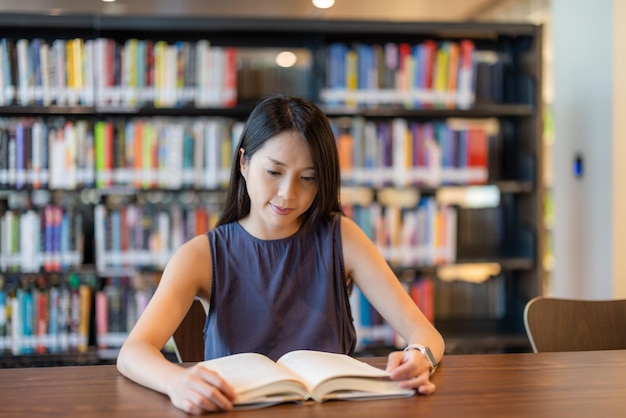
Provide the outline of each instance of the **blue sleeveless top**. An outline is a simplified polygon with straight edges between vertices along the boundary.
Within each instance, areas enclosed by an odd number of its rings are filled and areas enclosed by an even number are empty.
[[[204,326],[205,360],[241,352],[259,352],[275,360],[285,353],[297,349],[308,349],[349,354],[353,354],[356,342],[356,337],[345,278],[340,231],[341,216],[337,215],[333,219],[307,231],[301,230],[288,238],[273,240],[263,240],[253,237],[237,221],[222,225],[206,233],[211,245],[213,264],[212,291],[209,312]]]

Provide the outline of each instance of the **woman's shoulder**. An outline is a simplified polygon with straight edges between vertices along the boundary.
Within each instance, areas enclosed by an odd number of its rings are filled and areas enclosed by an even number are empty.
[[[364,240],[370,240],[370,239],[357,223],[349,217],[342,214],[338,219],[338,223],[340,226],[340,231],[342,242],[345,249],[346,245],[348,246],[355,246],[360,247]]]
[[[210,264],[211,262],[211,253],[210,244],[205,234],[197,235],[188,240],[178,248],[168,262],[167,267],[168,270],[174,268],[184,268],[186,269],[195,266]]]
[[[351,230],[355,228],[360,229],[354,220],[349,217],[342,214],[338,214],[335,218],[334,222],[338,223],[341,227],[343,233],[344,230]]]
[[[210,243],[208,242],[206,234],[200,234],[190,239],[186,242],[180,247],[180,251],[183,251],[188,254],[193,254],[204,253],[210,250]]]

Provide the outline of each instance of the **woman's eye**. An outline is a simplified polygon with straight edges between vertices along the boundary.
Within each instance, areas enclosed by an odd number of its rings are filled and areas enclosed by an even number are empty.
[[[313,182],[317,179],[315,177],[307,176],[303,176],[302,179],[303,181],[308,182]]]
[[[279,172],[268,169],[266,171],[269,175],[274,176],[280,175],[280,173]]]

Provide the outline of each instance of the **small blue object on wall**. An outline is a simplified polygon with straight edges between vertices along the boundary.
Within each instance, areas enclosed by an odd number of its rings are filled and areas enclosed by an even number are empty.
[[[573,166],[573,172],[575,177],[577,178],[581,178],[583,174],[583,159],[581,155],[577,154],[574,159]]]

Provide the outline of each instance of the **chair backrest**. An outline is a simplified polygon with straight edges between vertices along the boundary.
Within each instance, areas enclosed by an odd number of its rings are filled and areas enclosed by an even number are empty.
[[[526,304],[524,312],[524,325],[534,352],[580,351],[626,349],[626,300],[590,300],[568,299],[538,296],[532,299]]]
[[[203,329],[208,309],[208,304],[203,300],[196,298],[183,320],[175,332],[173,336],[176,352],[176,356],[179,362],[197,362],[204,360],[204,346]]]

